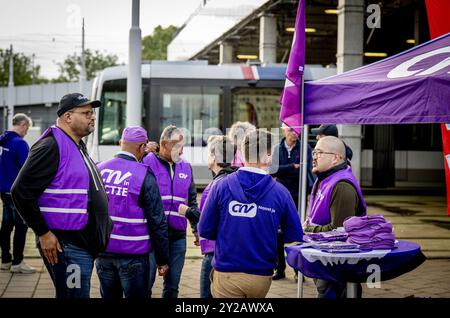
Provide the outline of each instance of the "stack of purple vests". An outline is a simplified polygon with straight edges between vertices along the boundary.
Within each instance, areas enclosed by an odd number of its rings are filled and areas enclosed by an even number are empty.
[[[393,232],[393,227],[391,223],[386,221],[383,215],[368,215],[361,217],[352,217],[346,220],[343,224],[348,236],[347,242],[357,244],[362,248],[366,249],[393,249],[395,246],[395,236]]]
[[[303,238],[305,242],[310,242],[314,241],[319,242],[325,242],[342,241],[346,241],[348,237],[347,233],[335,230],[327,232],[322,232],[305,234]]]

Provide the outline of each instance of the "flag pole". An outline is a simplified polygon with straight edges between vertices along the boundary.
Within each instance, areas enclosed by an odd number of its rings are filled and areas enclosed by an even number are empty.
[[[301,84],[300,104],[301,116],[300,129],[301,133],[300,138],[301,149],[299,173],[299,181],[298,212],[302,226],[304,222],[306,217],[306,192],[307,184],[306,186],[307,174],[307,158],[308,132],[307,125],[304,124],[304,78],[302,75]],[[297,285],[297,298],[303,298],[303,282],[304,278],[302,273],[298,270],[297,277],[298,278]]]

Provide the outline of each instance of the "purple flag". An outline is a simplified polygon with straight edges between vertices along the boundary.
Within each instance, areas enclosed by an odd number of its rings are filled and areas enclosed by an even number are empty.
[[[292,44],[288,63],[286,71],[286,80],[284,89],[282,93],[280,103],[281,103],[280,120],[300,134],[301,129],[301,113],[302,83],[305,61],[305,29],[306,25],[305,18],[305,0],[299,0],[295,26],[294,38]]]

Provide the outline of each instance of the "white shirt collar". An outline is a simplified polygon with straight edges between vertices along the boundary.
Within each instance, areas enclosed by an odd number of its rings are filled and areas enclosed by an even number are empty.
[[[268,172],[262,169],[254,167],[243,167],[239,168],[239,170],[255,173],[260,174],[267,175],[268,173]]]
[[[123,150],[117,152],[117,156],[118,155],[120,154],[129,156],[133,158],[137,161],[138,161],[135,155],[129,152],[125,151],[121,151]]]

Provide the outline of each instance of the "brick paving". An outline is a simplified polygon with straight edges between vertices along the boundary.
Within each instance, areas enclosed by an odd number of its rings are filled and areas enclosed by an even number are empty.
[[[419,243],[428,260],[416,269],[400,277],[387,281],[381,282],[381,288],[374,288],[370,289],[363,285],[363,297],[372,298],[389,298],[420,297],[425,298],[450,297],[450,217],[446,216],[445,207],[445,198],[441,197],[378,196],[366,196],[370,214],[381,213],[393,222],[397,238],[409,240]],[[7,271],[0,271],[0,297],[9,298],[54,298],[54,289],[49,276],[34,246],[34,235],[29,230],[25,254],[27,263],[38,268],[38,272],[30,275],[20,274],[13,274]],[[201,264],[201,256],[198,248],[192,244],[193,238],[189,235],[187,257],[180,285],[180,298],[199,298],[199,279]],[[295,298],[297,294],[297,285],[294,280],[292,269],[288,268],[286,273],[288,278],[273,282],[268,297],[273,298]],[[313,298],[317,295],[312,279],[306,279],[304,286],[304,297]],[[94,269],[92,280],[91,297],[100,297],[98,279]],[[160,297],[162,288],[162,279],[158,276],[153,291],[153,297]]]

